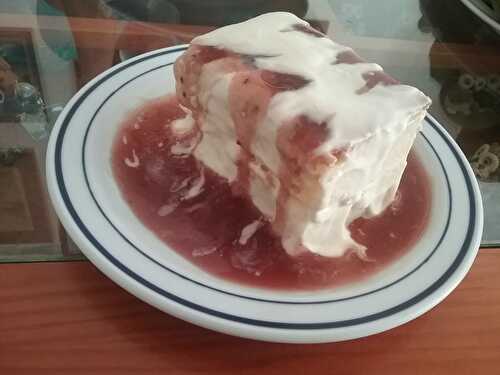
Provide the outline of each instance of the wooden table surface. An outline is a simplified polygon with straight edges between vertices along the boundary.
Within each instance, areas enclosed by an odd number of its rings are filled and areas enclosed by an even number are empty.
[[[341,343],[306,345],[272,344],[237,338],[209,331],[171,317],[136,299],[104,276],[88,262],[33,263],[0,265],[0,375],[29,373],[57,375],[101,373],[109,375],[134,373],[149,374],[235,374],[287,374],[291,373],[330,374],[470,374],[479,375],[500,373],[500,250],[482,249],[469,274],[456,290],[437,307],[415,320],[395,329],[367,338]]]

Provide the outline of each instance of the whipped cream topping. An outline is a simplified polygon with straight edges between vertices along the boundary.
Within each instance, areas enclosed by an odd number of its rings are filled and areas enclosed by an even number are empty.
[[[326,37],[319,37],[300,29],[310,28],[308,23],[292,14],[284,12],[276,12],[262,15],[241,23],[220,28],[193,39],[192,44],[215,47],[253,57],[258,68],[304,77],[311,82],[299,90],[285,91],[275,96],[271,103],[269,116],[277,124],[302,114],[318,123],[326,123],[330,129],[330,137],[321,147],[321,151],[328,151],[333,149],[352,145],[382,131],[402,130],[400,119],[419,108],[426,109],[431,101],[416,88],[405,85],[377,85],[364,94],[357,94],[366,84],[366,79],[362,75],[383,70],[378,64],[359,62],[355,64],[338,63],[338,56],[347,52],[353,52],[351,48],[339,44]]]
[[[240,245],[245,245],[249,240],[257,231],[263,224],[261,220],[256,220],[246,226],[242,229],[240,237],[238,241]]]
[[[352,240],[348,225],[358,217],[371,217],[382,212],[393,200],[406,165],[406,158],[431,101],[416,88],[398,84],[383,73],[380,65],[363,62],[350,48],[336,43],[310,28],[308,23],[289,13],[279,12],[266,14],[242,23],[224,27],[194,39],[191,44],[214,47],[240,54],[242,59],[250,59],[258,69],[303,77],[308,82],[301,88],[279,92],[271,98],[265,114],[257,127],[249,149],[256,160],[249,163],[250,185],[248,193],[256,206],[269,221],[281,221],[280,233],[285,250],[293,256],[308,251],[331,257],[342,256],[349,248],[364,257],[365,247]],[[242,151],[238,145],[237,127],[230,115],[230,85],[235,73],[226,67],[235,66],[230,57],[213,61],[202,66],[192,103],[199,103],[199,126],[204,134],[193,154],[207,166],[231,182],[238,178],[238,161]],[[278,146],[278,135],[281,127],[300,116],[327,127],[326,137],[312,153],[329,157],[337,151],[343,152],[342,160],[326,170],[301,177],[307,188],[299,195],[289,194],[284,209],[280,211],[280,188],[286,181],[280,180],[283,161]],[[177,71],[185,73],[190,69],[180,62]],[[262,166],[270,172],[262,173]]]
[[[124,163],[129,167],[133,168],[137,168],[140,164],[140,161],[134,149],[132,151],[132,159],[126,158],[124,159]]]
[[[195,121],[193,118],[190,110],[185,108],[182,109],[186,112],[186,116],[182,118],[177,119],[168,124],[169,128],[170,127],[174,134],[179,135],[179,136],[191,132],[195,125]]]

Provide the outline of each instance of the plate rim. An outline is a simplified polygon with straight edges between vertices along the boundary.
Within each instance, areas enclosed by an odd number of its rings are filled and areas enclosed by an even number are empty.
[[[86,235],[71,213],[71,209],[67,206],[60,206],[59,194],[63,198],[63,194],[54,182],[57,177],[57,170],[53,170],[58,143],[62,147],[61,129],[69,114],[73,115],[76,110],[75,105],[79,100],[84,100],[92,92],[91,88],[96,88],[101,84],[102,79],[108,77],[111,73],[117,74],[128,67],[143,60],[163,54],[179,52],[187,47],[182,45],[149,52],[126,61],[100,74],[88,83],[72,98],[59,118],[52,132],[47,153],[47,181],[51,198],[57,213],[71,237],[75,239],[83,234],[88,241],[92,236],[90,232]],[[478,233],[482,227],[482,207],[479,190],[476,180],[471,178],[471,171],[461,151],[448,134],[443,130],[441,126],[430,114],[427,119],[443,139],[454,154],[461,169],[469,192],[470,212],[475,214],[475,221],[471,220],[472,224],[469,228],[469,232],[464,241],[463,248],[457,255],[452,265],[437,281],[407,302],[411,301],[431,288],[445,276],[462,253],[463,255],[456,266],[442,282],[411,305],[416,307],[419,302],[424,301],[427,297],[434,296],[449,280],[454,281],[455,285],[459,283],[470,267],[475,257],[479,243]],[[253,327],[264,327],[290,330],[316,330],[346,328],[375,321],[393,316],[399,312],[382,315],[367,322],[363,321],[347,325],[326,325],[322,323],[291,323],[263,322],[252,319],[237,317],[242,319],[229,319],[226,313],[220,312],[212,316],[238,323],[249,324]],[[99,268],[108,276],[127,290],[135,289],[121,279],[115,269],[110,269],[109,264],[105,265],[99,257],[92,256],[94,249],[89,249],[84,245],[79,244],[82,250],[93,262]],[[164,292],[170,294],[170,300],[179,303],[183,303],[175,298],[181,298],[163,290],[156,290],[155,286],[150,283],[139,275],[135,274],[138,278],[142,278],[142,286],[149,284],[149,289],[165,297]],[[107,258],[109,262],[130,277],[134,278],[136,283],[140,281],[111,260]],[[434,305],[444,298],[455,287],[453,286],[439,296]],[[195,312],[212,314],[205,307],[198,305]],[[148,299],[145,301],[165,311],[165,308]],[[191,301],[184,300],[183,305],[194,309]],[[135,295],[141,299],[145,299],[143,293],[138,291]],[[79,231],[74,231],[71,224],[79,225]],[[61,218],[67,219],[68,214],[73,217],[67,222]],[[194,319],[195,324],[202,325],[199,320]],[[398,311],[403,311],[411,306],[407,306]],[[425,310],[432,308],[432,302]],[[221,328],[207,327],[221,331]],[[246,336],[256,338],[254,334]],[[304,302],[305,305],[315,303]],[[101,250],[100,255],[106,256]],[[456,280],[451,280],[454,274]],[[171,310],[166,311],[174,315]],[[465,244],[470,236],[469,243]],[[68,125],[72,117],[69,117]],[[232,331],[228,333],[236,334]],[[364,318],[355,318],[359,320]],[[383,330],[393,327],[387,327]],[[112,254],[108,254],[113,258]],[[129,271],[127,267],[123,267]]]

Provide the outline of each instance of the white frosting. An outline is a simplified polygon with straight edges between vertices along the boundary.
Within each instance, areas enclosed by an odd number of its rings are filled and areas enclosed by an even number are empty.
[[[191,131],[195,125],[195,121],[192,116],[191,111],[188,109],[184,108],[182,109],[186,111],[186,116],[182,118],[173,121],[167,126],[170,126],[175,135],[182,135],[187,133]]]
[[[296,74],[312,81],[300,90],[288,91],[275,96],[270,111],[269,117],[276,120],[275,124],[281,125],[283,119],[292,118],[298,115],[307,115],[310,119],[320,123],[326,122],[332,130],[330,140],[323,145],[323,150],[329,150],[362,140],[384,129],[390,129],[402,125],[397,120],[419,109],[426,108],[430,103],[428,98],[417,89],[406,85],[390,86],[378,85],[363,96],[355,92],[365,86],[364,73],[383,70],[379,65],[370,63],[346,64],[335,64],[339,53],[352,50],[350,48],[336,43],[328,38],[319,38],[303,32],[292,30],[293,25],[298,24],[308,26],[309,24],[292,14],[283,12],[265,14],[241,23],[220,28],[193,39],[192,44],[218,47],[242,54],[255,56],[256,65],[260,68],[285,73]]]
[[[172,203],[164,205],[163,205],[158,209],[157,214],[162,217],[170,215],[178,207],[178,203]]]
[[[203,187],[205,183],[205,176],[203,167],[200,171],[200,176],[195,179],[192,183],[192,184],[190,188],[185,195],[182,196],[182,200],[189,200],[196,197],[197,196],[203,191]]]
[[[217,64],[207,64],[203,70],[199,85],[199,100],[202,108],[206,108],[202,127],[203,135],[201,140],[194,152],[195,157],[200,160],[211,169],[231,182],[235,180],[237,175],[237,168],[236,163],[239,156],[240,148],[236,142],[236,133],[234,125],[229,112],[229,100],[228,96],[230,83],[233,75],[229,74],[222,75],[212,74],[210,67]]]
[[[195,249],[192,251],[192,255],[195,257],[199,257],[206,256],[212,254],[217,251],[217,247],[216,246],[213,246],[209,247],[204,247]]]
[[[135,168],[139,167],[140,163],[140,161],[135,151],[135,149],[133,149],[132,152],[132,160],[128,158],[126,158],[125,157],[124,162],[128,167]]]
[[[242,245],[245,245],[248,241],[257,231],[263,224],[260,220],[254,220],[254,221],[243,228],[238,242]]]
[[[406,130],[395,139],[389,140],[384,140],[373,137],[366,141],[360,143],[346,155],[346,160],[337,167],[329,170],[320,179],[320,193],[315,195],[309,202],[304,202],[298,199],[291,198],[288,205],[287,224],[283,234],[284,247],[292,254],[302,245],[313,252],[326,256],[341,256],[348,249],[357,250],[360,255],[364,255],[365,248],[357,243],[352,239],[347,227],[356,218],[374,216],[382,212],[393,200],[406,165],[406,157],[420,128],[421,117],[406,126]],[[314,209],[310,209],[311,203],[316,203]]]
[[[182,156],[187,156],[191,154],[197,145],[199,139],[195,138],[190,138],[186,141],[177,142],[171,146],[170,151],[173,155]],[[159,145],[159,147],[163,147],[161,146]]]
[[[280,126],[299,115],[304,115],[317,123],[325,123],[329,130],[329,137],[315,150],[315,154],[325,154],[340,148],[347,150],[343,161],[323,172],[321,176],[311,175],[306,199],[292,195],[288,202],[285,227],[282,234],[283,247],[293,256],[304,249],[326,256],[341,256],[350,248],[362,253],[365,249],[351,238],[348,227],[353,220],[361,216],[370,217],[383,211],[393,199],[406,164],[406,159],[430,100],[416,88],[404,85],[386,86],[380,83],[362,95],[357,92],[366,85],[363,73],[383,70],[379,65],[367,63],[347,64],[335,64],[338,54],[351,49],[324,38],[292,29],[294,25],[309,26],[306,22],[286,12],[266,14],[242,23],[221,28],[194,39],[193,44],[218,47],[241,54],[254,56],[258,68],[279,72],[300,75],[311,82],[300,89],[281,92],[272,98],[266,116],[257,129],[251,150],[257,161],[251,168],[250,195],[255,205],[272,221],[275,217],[281,160],[276,144],[277,132]],[[198,99],[203,115],[201,119],[203,138],[193,154],[217,173],[231,181],[236,178],[239,147],[236,143],[235,126],[229,113],[228,90],[234,73],[222,72],[223,58],[203,66],[197,91]],[[261,163],[268,168],[276,181],[271,184],[259,171]]]
[[[250,195],[254,204],[263,214],[265,216],[272,219],[275,217],[276,203],[278,197],[280,185],[279,178],[275,175],[266,173],[262,168],[262,166],[256,162],[251,162],[249,166],[250,172]]]

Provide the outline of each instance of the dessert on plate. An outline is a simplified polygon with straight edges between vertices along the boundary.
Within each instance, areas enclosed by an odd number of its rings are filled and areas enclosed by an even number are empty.
[[[187,114],[186,118],[176,121],[179,133],[194,127],[201,133],[192,152],[197,160],[230,183],[234,193],[247,197],[269,222],[289,256],[312,253],[327,257],[339,257],[352,249],[362,256],[367,248],[354,240],[348,227],[355,219],[373,217],[380,214],[395,200],[408,155],[431,100],[417,89],[400,83],[386,74],[379,65],[363,61],[351,48],[336,43],[292,14],[280,12],[266,14],[242,23],[223,27],[194,39],[188,49],[175,63],[176,92],[178,100]],[[257,228],[246,227],[247,235]]]

